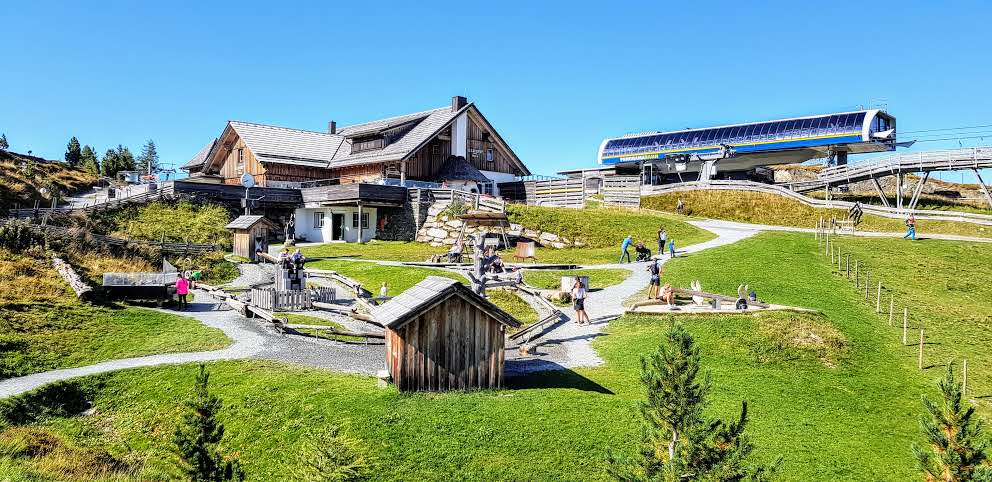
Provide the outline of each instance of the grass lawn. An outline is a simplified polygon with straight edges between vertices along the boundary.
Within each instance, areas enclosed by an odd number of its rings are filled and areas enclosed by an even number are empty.
[[[227,428],[224,448],[239,454],[250,477],[260,480],[290,480],[299,477],[298,469],[313,456],[297,449],[327,425],[339,425],[371,459],[373,480],[605,480],[606,450],[634,454],[640,432],[636,404],[644,395],[638,380],[639,357],[654,350],[666,328],[665,317],[626,316],[614,322],[592,343],[606,363],[596,368],[540,373],[509,380],[511,390],[436,394],[400,394],[392,388],[378,389],[372,378],[256,361],[210,363],[211,388],[226,401],[221,417]],[[923,439],[918,432],[921,393],[935,394],[933,383],[943,369],[916,370],[913,349],[901,347],[896,334],[818,255],[810,235],[767,233],[732,245],[677,259],[668,265],[668,274],[678,286],[700,278],[705,289],[730,293],[740,282],[749,282],[764,300],[818,308],[823,314],[770,313],[687,317],[682,320],[701,347],[703,367],[714,376],[710,413],[724,417],[736,416],[741,398],[749,401],[756,460],[769,461],[782,454],[781,480],[911,480],[918,477],[909,443]],[[4,443],[7,439],[25,440],[24,431],[41,434],[34,438],[75,450],[102,451],[130,464],[134,479],[165,480],[176,476],[169,438],[181,411],[181,401],[192,387],[196,366],[187,365],[121,371],[85,380],[95,391],[93,416],[48,418],[0,432],[0,474],[11,478],[52,473],[52,455],[32,455],[31,443]]]
[[[586,244],[582,247],[561,249],[538,248],[536,252],[537,261],[543,263],[594,264],[616,263],[619,256],[619,244],[626,235],[631,234],[638,240],[644,240],[653,251],[656,246],[654,240],[659,226],[665,226],[671,238],[675,239],[679,247],[710,240],[715,236],[711,233],[695,227],[674,216],[653,213],[601,208],[572,209],[564,208],[548,208],[518,205],[508,205],[507,213],[511,222],[521,224],[526,227],[556,233],[570,239],[578,239]],[[341,257],[414,262],[423,262],[433,255],[446,252],[448,247],[433,247],[426,243],[399,241],[375,241],[361,245],[348,243],[332,243],[300,248],[307,257]],[[505,261],[512,261],[512,251],[504,251],[503,256]]]
[[[677,201],[680,196],[684,199],[687,208],[693,216],[761,224],[813,228],[820,217],[846,219],[847,209],[817,209],[774,194],[738,191],[693,191],[680,193],[671,193],[645,197],[641,200],[643,207],[674,213]],[[950,234],[983,237],[992,237],[992,228],[976,224],[948,221],[917,220],[917,232],[921,235],[928,233]],[[865,214],[857,229],[863,231],[886,232],[905,232],[905,226],[903,220]]]
[[[220,330],[206,327],[194,319],[147,309],[119,305],[99,306],[81,303],[48,263],[0,249],[0,275],[11,280],[0,294],[0,379],[55,369],[87,365],[105,360],[171,352],[185,352],[218,349],[228,345],[230,341]]]
[[[524,281],[528,284],[535,287],[543,289],[560,289],[560,280],[562,276],[589,276],[589,288],[598,289],[621,283],[629,277],[631,273],[629,270],[621,269],[580,269],[578,270],[524,270]]]
[[[517,329],[511,329],[511,332],[517,330],[522,329],[538,321],[539,314],[529,304],[516,294],[510,291],[498,289],[487,290],[487,299],[494,304],[515,318],[521,323],[521,327]]]

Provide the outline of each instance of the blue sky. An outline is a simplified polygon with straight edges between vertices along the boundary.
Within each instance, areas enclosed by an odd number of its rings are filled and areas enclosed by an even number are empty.
[[[0,126],[15,150],[60,159],[70,135],[102,152],[120,142],[137,152],[146,139],[155,139],[163,161],[182,164],[233,119],[322,131],[332,118],[342,125],[449,104],[451,95],[464,95],[477,104],[519,155],[537,174],[593,165],[602,138],[633,131],[677,129],[852,109],[884,98],[901,131],[992,124],[990,41],[987,22],[992,10],[989,3],[898,2],[767,3],[481,2],[314,2],[284,6],[271,2],[29,2],[4,8],[0,20]],[[913,150],[958,147],[958,141],[919,144]],[[992,144],[992,138],[962,140],[964,146]]]

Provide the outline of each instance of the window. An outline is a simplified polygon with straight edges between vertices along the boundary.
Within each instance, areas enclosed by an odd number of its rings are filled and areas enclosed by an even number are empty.
[[[362,213],[361,221],[361,225],[362,229],[369,229],[369,213]],[[359,224],[358,211],[353,212],[352,221],[352,228],[358,228]]]
[[[492,148],[487,148],[485,158],[487,162],[494,162],[494,152]]]
[[[237,160],[240,164],[244,162],[244,150],[243,148],[239,148],[238,150],[237,148]]]
[[[318,229],[324,227],[324,217],[325,213],[321,211],[315,211],[314,214],[313,228]]]

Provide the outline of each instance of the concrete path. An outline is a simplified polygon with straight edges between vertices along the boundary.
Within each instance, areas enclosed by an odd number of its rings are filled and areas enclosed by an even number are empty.
[[[536,346],[534,355],[520,356],[516,346],[508,347],[506,355],[506,370],[508,376],[529,372],[593,366],[604,363],[590,343],[593,339],[602,335],[601,331],[610,321],[624,312],[623,302],[648,286],[650,279],[647,262],[638,263],[582,266],[585,268],[618,268],[631,270],[631,274],[624,282],[590,293],[586,302],[586,310],[592,323],[581,327],[574,322],[576,314],[570,307],[561,309],[567,318],[533,341]],[[718,221],[693,221],[694,225],[715,233],[717,237],[709,241],[689,246],[677,251],[677,256],[685,256],[710,248],[730,244],[757,234],[762,229],[748,226],[728,225]],[[662,263],[667,263],[671,258],[663,255]]]
[[[720,220],[707,219],[703,221],[690,221],[690,223],[707,229],[711,226],[721,227],[728,229],[737,229],[767,231],[776,231],[814,233],[814,228],[804,228],[757,224]],[[923,240],[932,239],[941,240],[992,243],[992,238],[975,237],[971,236],[917,232],[917,240]],[[880,232],[856,231],[852,233],[838,233],[837,236],[847,236],[881,238],[903,238],[906,232]]]

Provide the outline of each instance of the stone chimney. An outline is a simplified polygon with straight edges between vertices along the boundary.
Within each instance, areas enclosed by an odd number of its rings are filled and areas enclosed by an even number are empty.
[[[466,106],[468,102],[466,97],[460,96],[453,96],[452,99],[452,111],[456,111]]]
[[[327,125],[327,132],[330,134],[336,134],[337,131],[336,126],[336,122],[334,121],[329,121]]]

